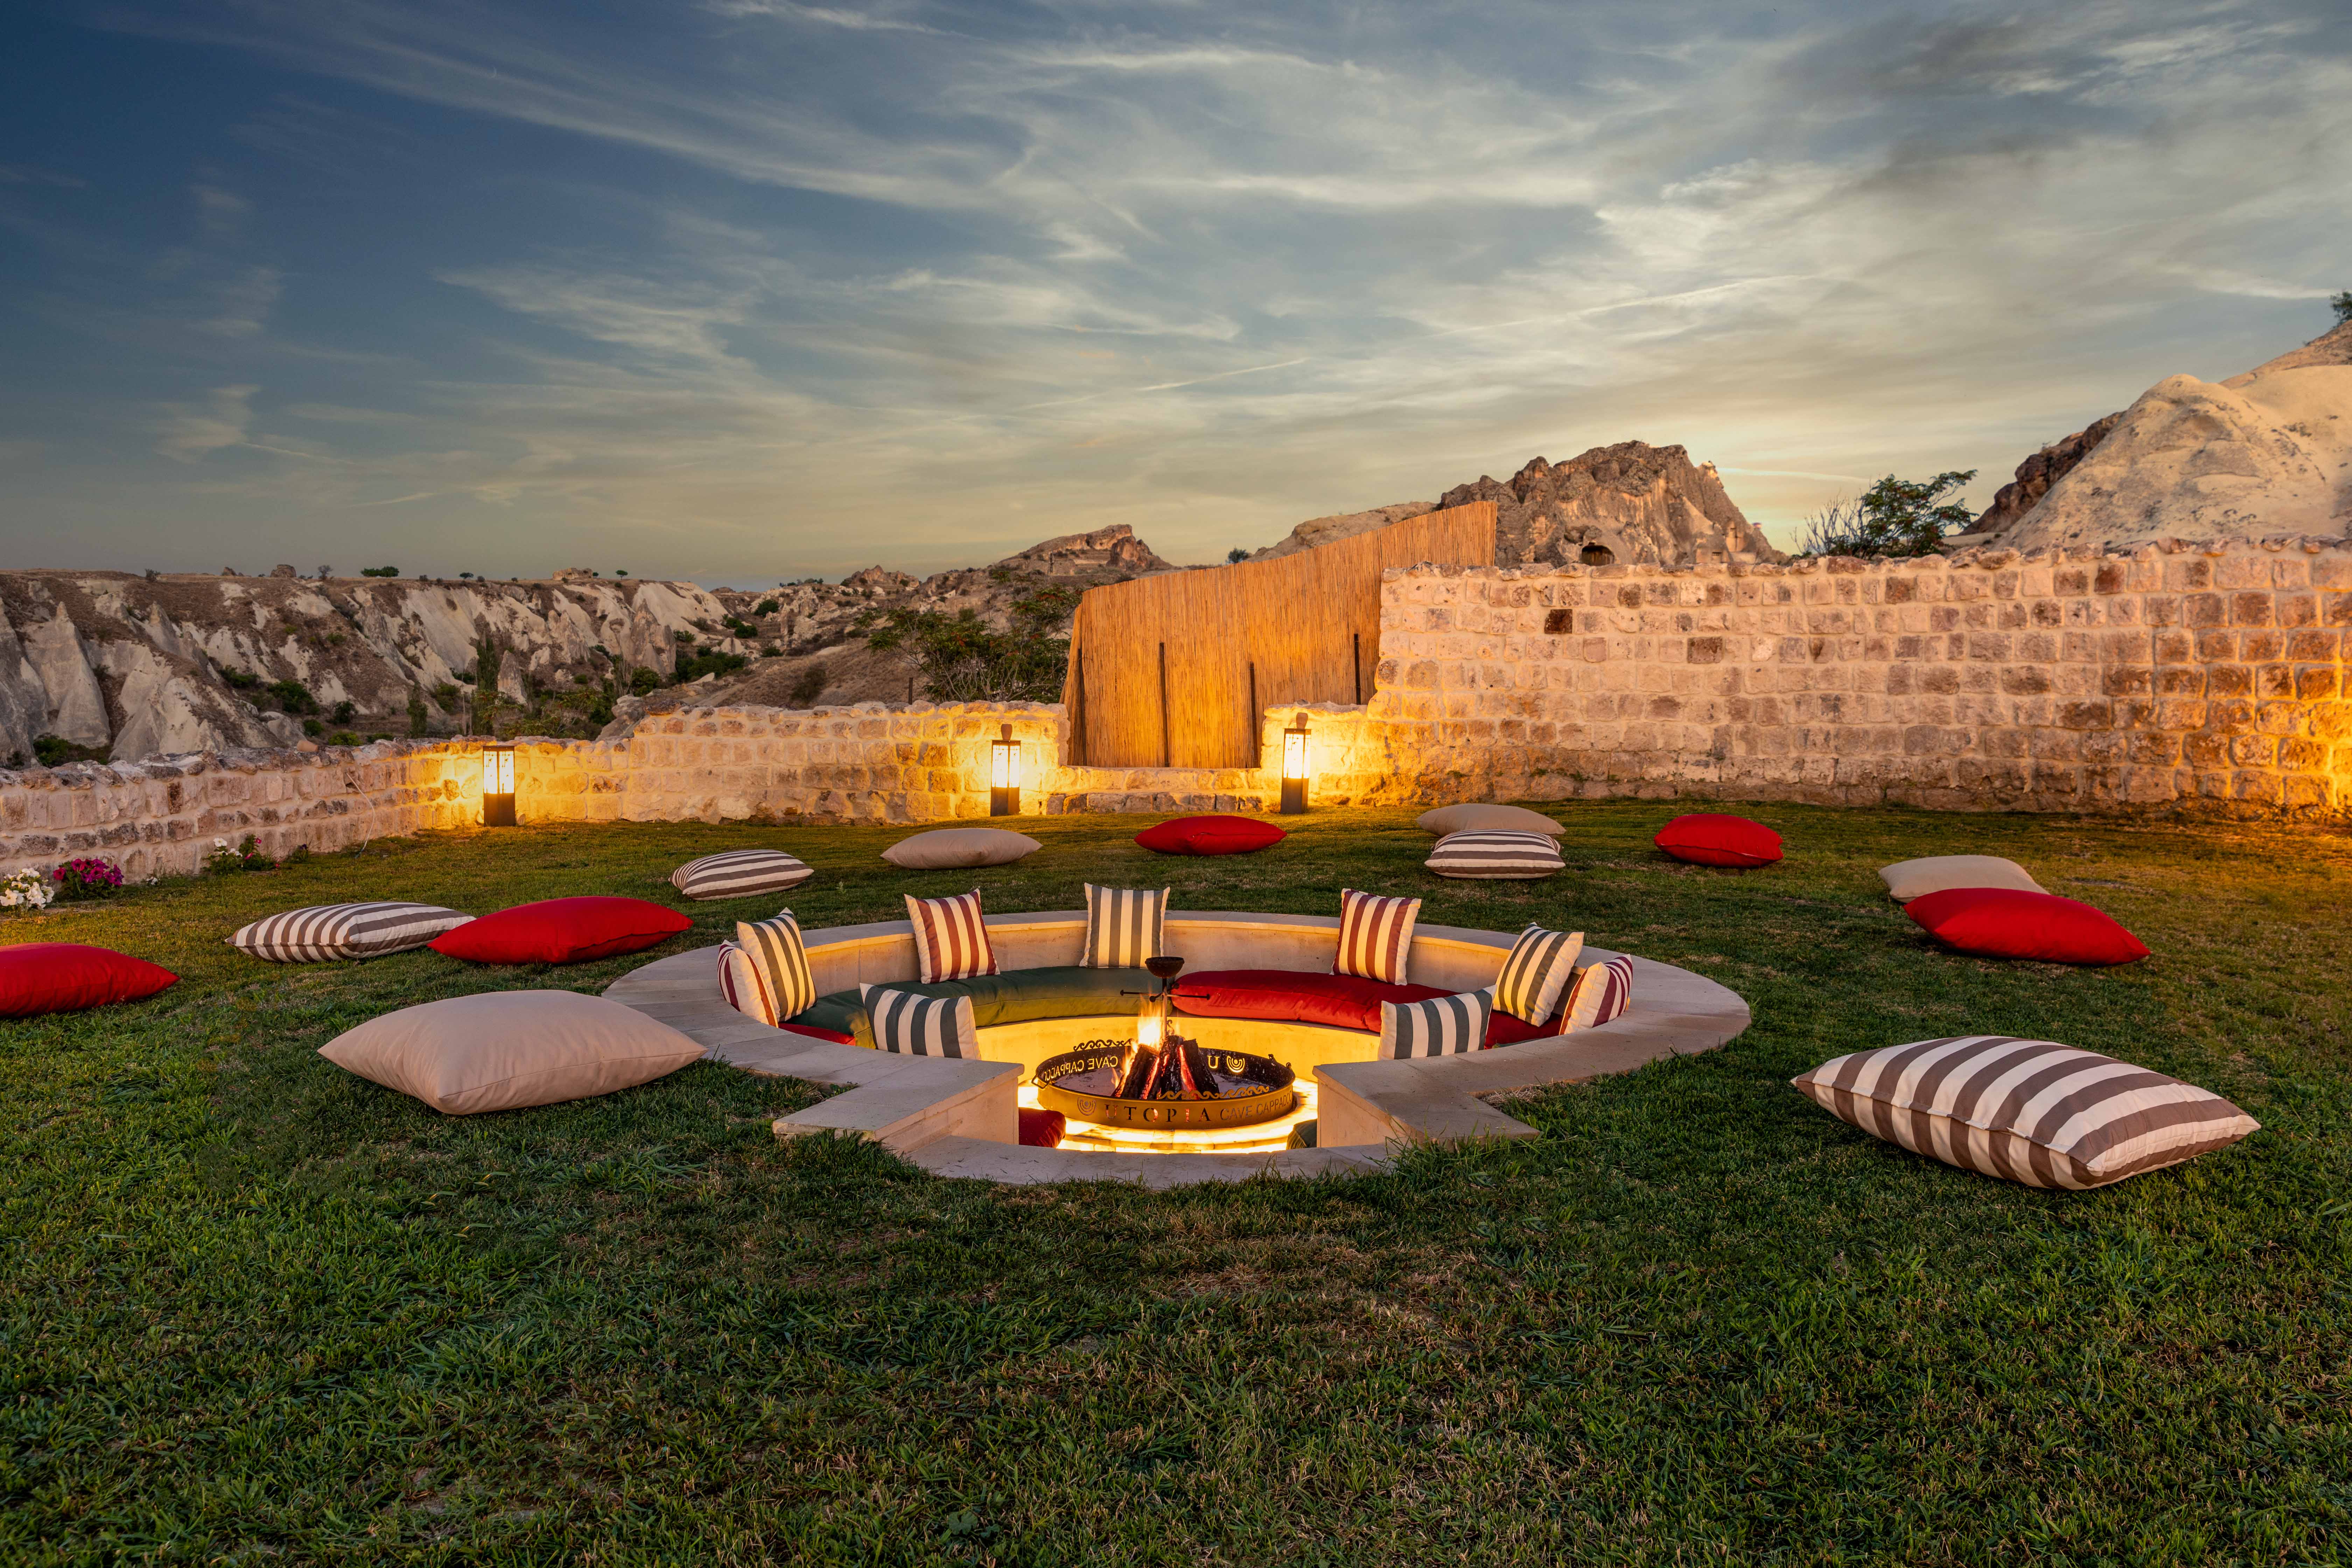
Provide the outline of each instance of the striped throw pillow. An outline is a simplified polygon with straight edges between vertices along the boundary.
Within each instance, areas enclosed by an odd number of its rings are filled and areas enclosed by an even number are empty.
[[[1562,870],[1564,862],[1556,839],[1545,834],[1516,830],[1472,830],[1452,833],[1438,840],[1424,867],[1439,876],[1460,879],[1537,879]]]
[[[895,1054],[973,1059],[977,1056],[973,1005],[969,994],[940,999],[891,987],[865,983],[859,988],[877,1049]]]
[[[919,982],[927,984],[999,973],[983,917],[980,889],[969,893],[931,900],[904,896],[917,951]]]
[[[815,1003],[817,993],[795,916],[787,909],[772,919],[756,922],[737,922],[736,941],[754,966],[755,979],[765,994],[764,1011],[772,1016],[768,1021],[779,1023],[795,1016]]]
[[[1557,932],[1531,924],[1523,931],[1503,964],[1494,987],[1496,1009],[1538,1026],[1553,1015],[1572,977],[1584,941],[1582,932]]]
[[[444,933],[468,922],[473,917],[453,910],[411,902],[381,901],[310,907],[279,913],[244,926],[226,939],[228,944],[253,957],[281,963],[318,962],[377,956],[422,947]]]
[[[1561,1035],[1605,1024],[1623,1015],[1630,1008],[1633,988],[1633,967],[1631,959],[1622,954],[1602,963],[1584,967],[1577,972],[1573,986],[1562,1009]]]
[[[1087,925],[1079,962],[1082,967],[1134,967],[1160,953],[1170,889],[1150,890],[1109,888],[1085,884]]]
[[[1422,901],[1418,899],[1383,897],[1343,888],[1338,952],[1332,973],[1400,984],[1407,984],[1411,942]]]
[[[695,859],[677,868],[669,878],[674,887],[686,897],[700,900],[757,896],[786,890],[814,876],[814,869],[789,854],[769,849],[750,849],[718,853]]]
[[[723,996],[731,1008],[772,1027],[782,1022],[774,1011],[770,991],[760,977],[757,963],[734,941],[721,942],[718,953],[719,978]]]
[[[1401,1059],[1460,1054],[1483,1048],[1495,995],[1490,988],[1410,1004],[1382,1003],[1379,1057],[1382,1059]]]
[[[2226,1100],[2166,1075],[2053,1042],[1998,1035],[1933,1039],[1855,1053],[1834,1059],[1792,1080],[1793,1085],[1837,1117],[1871,1134],[1948,1164],[2040,1188],[2087,1189],[2179,1163],[2238,1142],[2259,1129],[2259,1123]]]

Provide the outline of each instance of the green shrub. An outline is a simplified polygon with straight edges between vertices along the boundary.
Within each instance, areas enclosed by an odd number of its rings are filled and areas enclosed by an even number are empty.
[[[395,566],[382,566],[363,569],[361,575],[367,577],[379,578],[391,578],[399,576],[401,571]]]
[[[1834,503],[1810,520],[1798,553],[1813,556],[1916,556],[1933,553],[1944,535],[1965,528],[1973,520],[1970,511],[1955,499],[1958,490],[1975,478],[1976,470],[1942,472],[1928,481],[1906,481],[1888,474],[1854,500]]]
[[[107,760],[107,749],[88,747],[53,734],[43,734],[36,737],[33,743],[35,757],[40,766],[52,767],[78,762],[102,762]]]

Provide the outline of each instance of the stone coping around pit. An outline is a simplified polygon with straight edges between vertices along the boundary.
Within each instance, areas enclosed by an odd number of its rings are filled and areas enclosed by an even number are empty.
[[[1274,1152],[1124,1155],[1028,1147],[1018,1143],[1019,1063],[905,1057],[823,1040],[761,1024],[729,1006],[719,986],[715,945],[660,959],[614,982],[604,994],[688,1034],[716,1060],[764,1075],[789,1077],[845,1090],[774,1122],[778,1137],[828,1131],[860,1134],[933,1173],[1021,1184],[1118,1179],[1160,1187],[1257,1177],[1354,1174],[1387,1168],[1399,1147],[1480,1137],[1534,1138],[1540,1133],[1489,1102],[1497,1097],[1630,1071],[1653,1060],[1716,1048],[1744,1032],[1752,1016],[1744,1001],[1725,986],[1679,967],[1633,956],[1633,1005],[1622,1017],[1594,1028],[1448,1058],[1338,1063],[1318,1068],[1318,1148]],[[804,932],[814,968],[896,958],[912,928],[901,920]],[[1284,930],[1302,937],[1337,929],[1337,918],[1234,911],[1170,911],[1168,924],[1241,935],[1254,929]],[[1457,963],[1482,958],[1497,970],[1515,934],[1426,924],[1416,929],[1415,963],[1425,941]],[[1079,910],[987,916],[992,934],[1055,936],[1085,925]],[[1594,963],[1619,955],[1588,946]]]

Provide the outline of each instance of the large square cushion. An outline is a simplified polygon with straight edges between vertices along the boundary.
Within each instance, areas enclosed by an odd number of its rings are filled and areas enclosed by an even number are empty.
[[[461,1115],[548,1104],[604,1094],[650,1081],[702,1058],[704,1047],[680,1032],[619,1003],[560,989],[482,994],[433,1002],[388,1013],[357,1026],[320,1048],[320,1055],[349,1071],[421,1100],[444,1114]]]
[[[1455,994],[1442,987],[1385,983],[1361,977],[1284,970],[1202,971],[1180,979],[1172,999],[1177,1011],[1194,1016],[1302,1023],[1381,1033],[1382,1003],[1409,1005]],[[1557,1018],[1534,1025],[1497,1010],[1491,1014],[1484,1044],[1489,1047],[1511,1044],[1557,1032]]]
[[[110,950],[79,943],[37,942],[0,947],[0,1017],[27,1017],[142,999],[177,984],[178,975],[155,964]]]
[[[691,927],[691,920],[677,911],[638,899],[591,895],[545,900],[516,906],[466,922],[435,939],[427,945],[445,955],[480,963],[514,964],[530,963],[570,963],[640,951]]]

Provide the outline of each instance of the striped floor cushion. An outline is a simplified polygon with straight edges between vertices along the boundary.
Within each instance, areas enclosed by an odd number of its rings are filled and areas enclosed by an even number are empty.
[[[1869,1133],[1948,1164],[2040,1188],[2092,1189],[2232,1144],[2260,1127],[2234,1104],[2194,1086],[2107,1057],[2048,1041],[1995,1035],[1932,1039],[1842,1056],[1790,1081],[1836,1117]]]
[[[1538,879],[1562,870],[1564,863],[1556,839],[1544,834],[1514,830],[1466,830],[1447,835],[1437,842],[1424,867],[1439,876],[1461,879]]]
[[[306,963],[372,957],[419,948],[474,918],[455,910],[411,902],[380,901],[308,907],[273,915],[244,926],[226,939],[228,944],[249,955],[272,962]]]
[[[789,889],[814,875],[814,869],[789,854],[769,849],[751,849],[717,853],[700,858],[677,868],[669,878],[673,885],[684,896],[700,900],[759,896]]]

